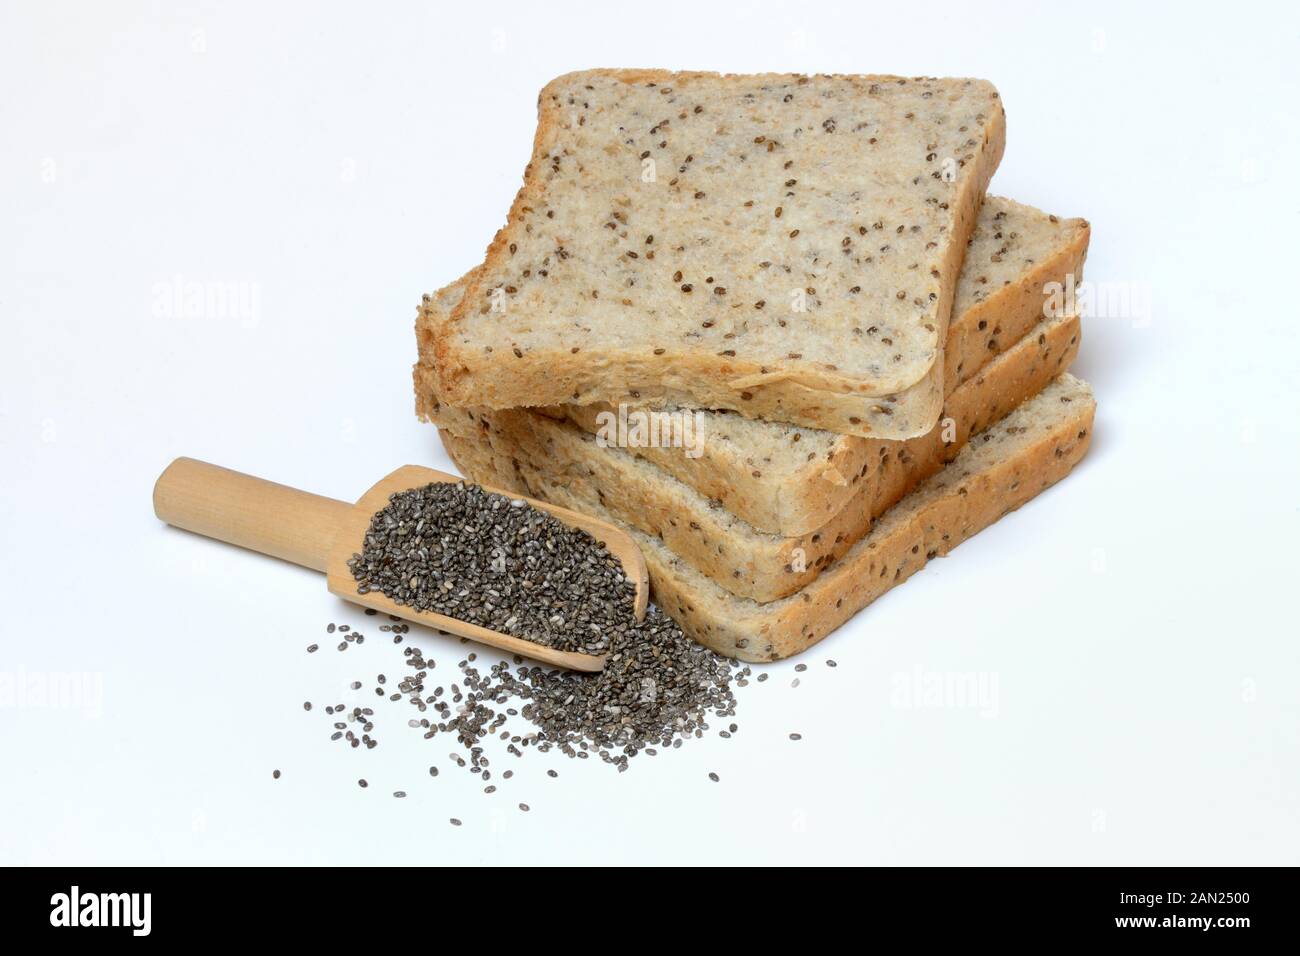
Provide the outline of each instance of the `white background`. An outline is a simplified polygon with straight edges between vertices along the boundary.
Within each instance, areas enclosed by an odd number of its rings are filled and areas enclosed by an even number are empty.
[[[1297,647],[1298,332],[1295,302],[1298,26],[1294,4],[1119,4],[605,3],[327,4],[6,3],[0,16],[0,665],[9,690],[0,713],[0,863],[448,863],[453,862],[1300,863],[1300,662]],[[537,90],[555,74],[592,66],[974,75],[995,81],[1009,111],[1008,149],[993,191],[1094,224],[1088,278],[1150,295],[1150,314],[1090,318],[1076,371],[1093,382],[1100,405],[1093,450],[1072,477],[918,575],[806,654],[801,687],[791,688],[794,661],[769,666],[770,681],[741,690],[736,738],[699,740],[619,774],[603,764],[529,753],[493,796],[447,760],[452,741],[424,742],[391,704],[379,749],[360,753],[329,742],[325,703],[348,699],[346,681],[402,672],[400,653],[371,626],[365,647],[305,655],[328,621],[375,624],[327,594],[319,575],[161,526],[151,514],[151,483],[172,457],[187,454],[346,499],[403,462],[448,467],[432,428],[414,420],[409,375],[417,299],[475,264],[512,200],[532,140]],[[237,284],[257,298],[249,316],[176,312],[159,288],[176,281]],[[972,706],[907,706],[916,678],[981,677],[987,696]],[[63,675],[86,675],[85,695],[45,705],[31,696]],[[446,682],[466,647],[421,633]]]

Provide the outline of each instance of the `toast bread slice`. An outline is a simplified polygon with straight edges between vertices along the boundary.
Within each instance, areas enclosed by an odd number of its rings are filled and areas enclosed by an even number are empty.
[[[434,335],[433,353],[446,402],[492,408],[630,401],[726,409],[751,417],[871,437],[906,438],[926,433],[938,418],[944,394],[943,351],[958,273],[984,192],[1005,148],[1005,114],[996,90],[985,80],[870,76],[727,75],[640,70],[596,70],[559,76],[542,91],[532,160],[507,220],[448,322]]]

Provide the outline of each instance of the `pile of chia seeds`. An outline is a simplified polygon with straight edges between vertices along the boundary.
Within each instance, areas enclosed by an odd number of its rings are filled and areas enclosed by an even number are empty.
[[[481,672],[473,652],[460,663],[462,685],[426,687],[433,664],[414,646],[403,649],[411,672],[393,691],[377,685],[375,694],[409,702],[418,716],[408,721],[428,738],[451,733],[468,753],[470,763],[483,774],[481,740],[498,735],[516,756],[529,746],[584,758],[591,752],[624,771],[635,754],[680,745],[683,738],[705,733],[708,715],[732,716],[736,707],[731,685],[738,668],[743,681],[750,671],[689,639],[675,622],[652,605],[639,623],[633,613],[635,590],[617,559],[594,538],[525,503],[463,483],[434,483],[393,495],[388,505],[374,516],[360,552],[349,561],[360,592],[379,590],[399,603],[500,630],[548,647],[607,655],[605,669],[593,675],[502,661]],[[372,737],[354,735],[345,724],[359,722],[364,736],[373,728],[373,711],[354,708],[341,730],[353,746],[374,746]],[[527,733],[508,732],[503,725],[518,715],[532,726]],[[353,631],[339,648],[364,639]],[[408,625],[385,625],[401,637]]]
[[[637,626],[631,611],[636,590],[617,559],[590,535],[520,501],[462,483],[433,483],[398,493],[372,519],[361,549],[348,563],[362,594],[378,590],[399,604],[452,617],[559,650],[601,655]]]
[[[449,614],[554,647],[608,655],[602,672],[583,673],[534,665],[517,655],[482,667],[474,651],[458,662],[454,680],[437,683],[437,662],[415,645],[402,646],[406,674],[392,681],[383,673],[348,684],[353,693],[372,687],[375,701],[402,705],[407,725],[428,740],[452,737],[456,743],[447,755],[452,766],[478,776],[489,796],[515,776],[514,769],[493,769],[490,751],[502,748],[509,759],[556,750],[574,759],[598,758],[624,772],[637,755],[653,756],[710,732],[710,720],[735,717],[734,688],[748,685],[752,668],[717,654],[687,637],[673,620],[652,605],[640,623],[632,613],[635,590],[615,558],[594,539],[523,503],[464,484],[434,484],[394,495],[387,507],[375,515],[360,553],[350,563],[361,590],[378,589],[407,606]],[[354,749],[378,747],[376,707],[335,702],[324,707],[332,738]],[[342,636],[338,651],[365,643],[365,636],[350,626],[329,624],[327,635]],[[378,629],[400,646],[412,628],[391,615]],[[715,733],[725,739],[737,734],[739,725],[727,720]],[[437,778],[441,768],[433,763],[427,773]]]

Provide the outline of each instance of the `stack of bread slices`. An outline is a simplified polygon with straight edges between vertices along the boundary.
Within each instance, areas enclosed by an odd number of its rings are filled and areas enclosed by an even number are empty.
[[[1067,372],[1080,344],[1079,320],[1061,307],[1060,290],[1082,277],[1089,225],[984,193],[1004,150],[1005,116],[997,91],[983,80],[848,76],[740,75],[600,70],[562,76],[542,90],[533,156],[507,221],[477,269],[423,301],[417,317],[416,413],[438,425],[446,449],[467,478],[613,520],[631,532],[647,558],[655,600],[693,638],[725,655],[758,662],[788,657],[815,643],[886,591],[1067,474],[1088,448],[1095,405],[1088,385]]]

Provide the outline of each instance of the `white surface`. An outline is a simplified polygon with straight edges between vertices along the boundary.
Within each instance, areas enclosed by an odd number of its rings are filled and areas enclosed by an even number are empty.
[[[1294,5],[1019,5],[597,4],[67,4],[26,2],[0,12],[0,389],[0,667],[11,693],[0,713],[0,863],[487,862],[1300,863],[1297,627],[1298,337],[1294,298],[1297,14]],[[771,681],[742,690],[736,739],[695,741],[619,775],[597,761],[498,758],[518,774],[491,797],[447,760],[451,741],[422,742],[395,704],[377,751],[331,745],[324,708],[351,680],[401,672],[400,654],[370,626],[371,641],[340,655],[324,642],[325,623],[367,621],[327,594],[318,575],[162,527],[151,515],[150,485],[172,456],[192,455],[337,497],[351,497],[403,462],[449,467],[432,430],[413,419],[409,377],[415,302],[476,262],[512,199],[532,139],[536,91],[561,71],[612,65],[984,75],[998,83],[1009,113],[1009,145],[994,191],[1094,223],[1087,277],[1151,296],[1150,315],[1090,318],[1076,371],[1092,381],[1101,404],[1092,453],[1071,478],[917,576],[807,654],[801,688],[791,689],[793,661],[770,667]],[[177,278],[209,288],[233,281],[258,297],[250,318],[172,309],[158,287]],[[902,695],[915,675],[983,676],[986,698],[975,706],[908,707]],[[15,679],[48,688],[57,675],[89,673],[89,696],[54,707],[12,697]],[[422,635],[447,681],[465,648]]]

